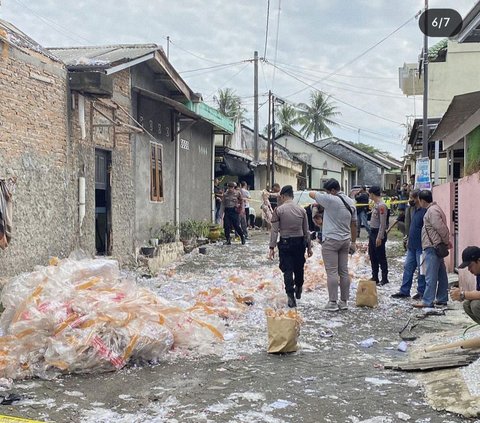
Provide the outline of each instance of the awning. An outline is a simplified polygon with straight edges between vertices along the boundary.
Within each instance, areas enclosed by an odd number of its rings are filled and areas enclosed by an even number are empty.
[[[447,110],[429,141],[443,140],[443,150],[451,147],[455,144],[462,138],[480,126],[480,91],[459,95],[454,97]]]
[[[223,147],[217,146],[215,149],[215,175],[248,176],[252,171],[252,159],[248,156],[240,152],[231,149],[227,147]]]

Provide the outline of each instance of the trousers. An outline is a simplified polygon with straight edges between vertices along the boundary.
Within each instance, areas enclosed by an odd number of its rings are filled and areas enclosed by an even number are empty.
[[[350,279],[348,273],[348,255],[350,244],[350,238],[346,240],[325,239],[322,245],[322,255],[327,275],[327,286],[329,297],[329,301],[334,302],[338,301],[338,289],[340,285],[340,299],[343,301],[348,301],[350,289]]]
[[[234,228],[236,232],[240,235],[241,239],[244,240],[244,235],[239,223],[239,215],[235,209],[236,208],[225,208],[224,213],[224,229],[225,235],[227,242],[230,242],[232,228]]]
[[[376,241],[379,230],[378,228],[370,228],[368,251],[371,263],[372,273],[372,279],[379,281],[379,269],[381,269],[381,278],[384,282],[388,281],[388,265],[386,255],[386,246],[387,236],[386,233],[379,248],[376,245]]]
[[[291,238],[281,238],[277,245],[278,245],[279,257],[279,265],[280,269],[283,273],[284,278],[285,290],[287,294],[293,294],[295,291],[295,287],[300,290],[304,282],[304,275],[305,253],[306,247],[304,237],[293,237]]]

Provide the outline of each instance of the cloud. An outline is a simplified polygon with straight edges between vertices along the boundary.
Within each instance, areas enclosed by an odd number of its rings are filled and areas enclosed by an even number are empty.
[[[277,51],[275,51],[279,0],[271,0],[267,49],[268,63],[261,64],[259,71],[259,90],[263,94],[272,88],[272,80],[275,73],[274,92],[282,98],[304,88],[305,84],[320,80],[339,68],[338,73],[315,86],[341,100],[366,111],[397,122],[397,124],[380,119],[341,103],[336,104],[342,113],[341,119],[356,127],[352,129],[341,127],[332,129],[336,135],[355,141],[359,139],[400,156],[403,150],[400,140],[405,136],[405,128],[399,124],[406,122],[406,115],[413,115],[413,100],[403,97],[398,87],[398,68],[405,62],[416,62],[423,43],[423,37],[415,20],[410,23],[376,47],[348,65],[343,67],[416,14],[423,6],[424,0],[407,0],[395,3],[393,8],[391,0],[369,0],[341,1],[321,0],[281,1]],[[171,37],[170,58],[177,70],[190,70],[214,65],[252,59],[255,50],[264,56],[267,1],[247,0],[236,2],[220,0],[76,0],[13,0],[2,4],[2,16],[33,38],[45,46],[69,46],[90,44],[157,43],[167,48],[166,36]],[[205,72],[190,72],[182,75],[193,90],[209,96],[220,88],[233,87],[252,111],[253,65],[240,64]],[[430,0],[430,7],[452,7],[464,15],[476,3],[471,0]],[[306,102],[311,90],[307,89],[288,99],[294,102]],[[260,128],[266,124],[266,105],[261,108]],[[376,136],[360,129],[360,136],[357,128],[363,128],[385,135]],[[272,63],[276,54],[278,69],[274,70]],[[261,96],[260,104],[265,103],[266,97]],[[438,40],[432,38],[431,45]],[[417,105],[417,113],[422,109]]]

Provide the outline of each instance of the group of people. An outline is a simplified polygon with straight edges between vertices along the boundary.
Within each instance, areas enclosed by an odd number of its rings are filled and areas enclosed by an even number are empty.
[[[249,202],[250,196],[247,183],[243,180],[238,187],[236,182],[231,181],[226,184],[226,189],[221,189],[219,179],[216,178],[214,184],[215,208],[215,223],[219,225],[223,218],[223,224],[226,240],[225,245],[231,245],[231,234],[233,229],[240,238],[243,246],[248,236],[248,226],[250,222],[250,218],[251,210]]]
[[[327,285],[329,300],[324,309],[331,311],[344,310],[348,308],[350,281],[348,273],[348,254],[354,252],[357,232],[357,213],[354,201],[341,191],[339,182],[333,178],[324,183],[324,191],[318,192],[313,191],[308,194],[323,209],[323,216],[314,212],[314,219],[322,225],[322,253],[327,275]],[[294,195],[292,186],[286,185],[280,191],[279,199],[281,203],[273,212],[271,222],[271,231],[269,247],[269,258],[273,259],[278,246],[279,266],[283,273],[286,293],[289,307],[296,307],[296,300],[301,299],[304,277],[305,251],[310,258],[312,254],[312,242],[306,209],[293,201]]]
[[[362,190],[359,205],[373,202],[370,223],[365,225],[364,209],[357,207],[353,200],[343,193],[338,180],[330,179],[324,183],[323,191],[313,191],[308,194],[324,212],[320,219],[322,237],[322,256],[327,276],[328,304],[323,308],[328,311],[348,310],[350,283],[348,272],[348,255],[355,252],[359,225],[363,223],[369,235],[368,251],[371,264],[372,278],[380,286],[388,283],[388,265],[385,248],[388,231],[387,216],[389,211],[383,200],[380,187],[374,186]],[[411,190],[405,213],[405,221],[408,238],[402,283],[399,292],[392,294],[394,298],[409,298],[415,272],[419,270],[417,291],[413,298],[421,301],[414,303],[414,307],[430,307],[447,304],[448,298],[448,281],[444,258],[452,246],[444,212],[434,200],[430,190]],[[286,293],[289,307],[296,307],[296,300],[301,298],[304,279],[305,254],[312,256],[312,241],[307,210],[293,201],[293,187],[287,184],[279,192],[280,205],[272,212],[269,248],[269,258],[273,259],[278,247],[279,265],[283,273]],[[451,294],[453,300],[464,300],[466,312],[480,320],[480,247],[470,247],[464,251],[462,267],[468,267],[471,272],[477,275],[477,291],[467,291],[453,290]]]

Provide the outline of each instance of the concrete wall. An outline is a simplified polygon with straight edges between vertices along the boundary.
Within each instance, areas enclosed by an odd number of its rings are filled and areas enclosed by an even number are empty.
[[[77,184],[79,176],[84,176],[86,181],[86,214],[83,222],[80,240],[80,246],[92,254],[96,254],[95,243],[95,149],[101,149],[111,152],[111,218],[112,229],[111,248],[112,256],[117,259],[123,264],[130,262],[134,256],[134,245],[133,241],[135,214],[135,202],[133,176],[134,170],[133,145],[127,130],[120,128],[94,126],[101,124],[107,124],[108,120],[101,114],[109,116],[113,120],[120,120],[126,123],[132,123],[128,115],[107,99],[101,102],[91,98],[85,100],[86,137],[82,140],[78,106],[79,96],[75,92],[74,97],[75,109],[70,111],[71,137],[74,143],[74,152],[75,160],[73,172]],[[114,92],[113,100],[131,115],[131,104],[130,71],[127,69],[113,75]]]
[[[454,96],[457,95],[480,90],[480,75],[478,71],[480,64],[480,43],[464,43],[460,44],[454,41],[449,40],[446,62],[429,62],[429,88],[428,113],[429,117],[442,117]]]
[[[176,111],[166,104],[134,93],[133,98],[134,109],[133,113],[152,134],[156,140],[145,134],[135,135],[135,209],[136,213],[135,230],[135,242],[137,248],[146,243],[161,226],[168,222],[173,223],[175,218],[175,153]],[[191,122],[182,122],[180,129],[180,222],[190,219],[199,221],[204,220],[211,221],[212,197],[212,160],[213,126],[203,121],[199,121],[188,127]],[[164,199],[160,202],[151,202],[150,197],[150,166],[151,154],[150,150],[152,142],[161,144],[163,152]],[[170,92],[155,76],[147,65],[139,65],[132,73],[132,86],[141,88],[170,97]]]
[[[209,124],[198,122],[186,130],[181,132],[180,137],[182,139],[180,151],[180,221],[185,221],[190,219],[198,221],[211,221],[212,195],[212,163],[214,151],[212,148],[213,144],[213,127]],[[184,146],[188,144],[188,149]]]
[[[461,263],[461,252],[468,246],[480,246],[480,226],[478,223],[478,200],[480,197],[480,172],[470,176],[464,177],[458,181],[459,223],[459,231],[457,243],[457,250],[458,254],[457,265]],[[475,289],[475,278],[465,269],[459,271],[460,284],[471,289]]]
[[[50,256],[67,256],[75,245],[75,225],[77,213],[76,182],[71,173],[72,146],[67,127],[67,74],[63,65],[35,52],[20,51],[15,46],[0,42],[0,178],[17,177],[17,185],[14,201],[12,242],[6,250],[0,250],[0,272],[4,277],[33,269],[34,265],[45,264]]]
[[[453,217],[454,201],[453,203],[454,195],[454,183],[446,183],[434,187],[432,191],[433,199],[441,208],[445,214],[446,218],[447,225],[449,229],[450,233],[450,239],[453,244],[454,237],[454,229],[452,215]],[[445,262],[448,272],[454,272],[454,249],[450,249],[450,255],[445,258]]]

